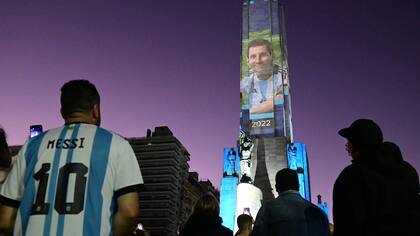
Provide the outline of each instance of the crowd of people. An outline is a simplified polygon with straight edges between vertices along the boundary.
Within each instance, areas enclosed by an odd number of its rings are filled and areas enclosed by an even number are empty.
[[[99,127],[101,119],[99,94],[94,85],[87,80],[75,80],[65,83],[61,89],[61,113],[65,124],[28,140],[23,146],[16,157],[11,157],[4,130],[0,128],[0,235],[149,235],[140,229],[135,230],[139,211],[138,193],[143,182],[142,175],[132,148],[126,140],[112,132]],[[322,210],[299,195],[299,183],[296,171],[286,168],[278,171],[276,175],[276,189],[279,195],[276,199],[263,203],[254,221],[253,217],[244,213],[237,218],[238,231],[234,235],[241,236],[264,236],[279,235],[302,236],[391,235],[420,235],[420,191],[418,174],[412,166],[404,160],[399,147],[394,143],[385,141],[380,127],[372,120],[360,119],[355,121],[348,127],[340,130],[338,134],[347,139],[346,149],[353,162],[341,172],[333,186],[333,216],[334,230],[330,229],[328,218]],[[233,235],[233,231],[222,225],[222,220],[219,215],[219,201],[209,193],[201,197],[196,204],[193,212],[180,231],[180,236],[224,236]]]

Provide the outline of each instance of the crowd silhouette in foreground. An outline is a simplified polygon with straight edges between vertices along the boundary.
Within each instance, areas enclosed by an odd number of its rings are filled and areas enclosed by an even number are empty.
[[[9,150],[5,131],[0,127],[0,235],[151,235],[143,230],[135,229],[139,213],[138,194],[143,180],[133,150],[126,140],[100,127],[100,101],[99,94],[93,84],[85,80],[74,80],[66,83],[61,90],[61,113],[65,122],[64,126],[50,130],[37,137],[29,139],[16,156],[12,157]],[[397,235],[420,236],[420,195],[419,178],[415,168],[405,161],[397,144],[384,140],[381,129],[374,121],[367,119],[360,119],[353,122],[349,127],[339,130],[338,134],[348,140],[345,148],[352,160],[350,165],[345,168],[336,179],[333,189],[333,227],[330,227],[327,217],[318,207],[301,197],[298,191],[299,185],[296,171],[286,168],[278,171],[276,175],[276,190],[279,195],[276,199],[263,203],[255,219],[248,215],[240,215],[237,220],[238,227],[237,236],[271,236],[275,235],[304,236],[322,236]],[[211,193],[207,193],[198,200],[191,215],[180,231],[180,236],[232,236],[234,232],[222,225],[222,220],[219,215],[219,203]],[[74,189],[72,201],[66,199],[68,189]],[[69,181],[70,175],[74,177],[75,183],[71,186]],[[46,188],[49,181],[51,186]]]

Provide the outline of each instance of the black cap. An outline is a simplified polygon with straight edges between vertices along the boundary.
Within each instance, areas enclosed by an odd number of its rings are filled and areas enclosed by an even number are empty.
[[[379,144],[383,142],[383,136],[382,132],[380,128],[374,121],[367,119],[358,119],[351,124],[350,127],[339,130],[338,134],[343,137],[347,138],[350,143],[355,144],[370,145]]]

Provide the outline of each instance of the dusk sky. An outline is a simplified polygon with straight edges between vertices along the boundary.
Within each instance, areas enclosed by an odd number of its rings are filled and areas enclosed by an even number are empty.
[[[146,129],[158,126],[168,126],[191,154],[190,170],[199,172],[201,178],[211,180],[217,187],[221,184],[223,148],[235,146],[239,131],[239,90],[241,35],[240,26],[242,0],[195,0],[65,1],[8,1],[0,1],[0,124],[7,132],[10,145],[22,144],[26,141],[30,124],[41,124],[47,129],[62,125],[63,121],[59,113],[59,89],[66,81],[74,79],[88,79],[96,85],[101,95],[102,127],[112,130],[126,137],[141,137],[146,135]],[[333,184],[340,171],[351,162],[344,148],[346,140],[337,135],[337,131],[358,118],[374,119],[382,128],[385,139],[400,144],[404,157],[420,172],[420,156],[418,152],[420,129],[420,2],[415,0],[398,1],[384,0],[343,0],[339,1],[321,0],[284,0],[290,72],[290,91],[292,102],[294,139],[307,144],[313,202],[320,193],[331,206]]]

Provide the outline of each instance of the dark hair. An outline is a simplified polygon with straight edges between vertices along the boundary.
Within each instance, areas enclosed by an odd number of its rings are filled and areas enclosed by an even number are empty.
[[[239,233],[242,230],[246,229],[247,227],[252,225],[253,221],[253,219],[250,215],[246,214],[240,214],[237,219],[237,224],[239,229]]]
[[[276,177],[276,189],[278,193],[289,190],[299,190],[299,185],[297,173],[296,171],[288,168],[285,168],[277,172]]]
[[[248,45],[248,55],[249,53],[249,49],[252,47],[262,46],[266,46],[266,47],[270,54],[271,55],[273,54],[273,50],[271,42],[268,41],[268,40],[260,38],[259,38],[252,40]]]
[[[219,215],[219,203],[215,196],[214,195],[210,193],[207,193],[201,197],[197,202],[194,209],[194,214],[212,214]]]
[[[3,128],[0,128],[0,167],[2,167],[6,168],[10,167],[11,161],[11,157],[10,152],[6,138],[6,134]]]
[[[60,97],[61,105],[61,113],[63,118],[67,118],[71,114],[76,112],[87,113],[92,109],[95,104],[100,104],[100,97],[98,92],[96,88],[92,83],[87,80],[73,80],[64,84],[61,89],[61,99]]]

